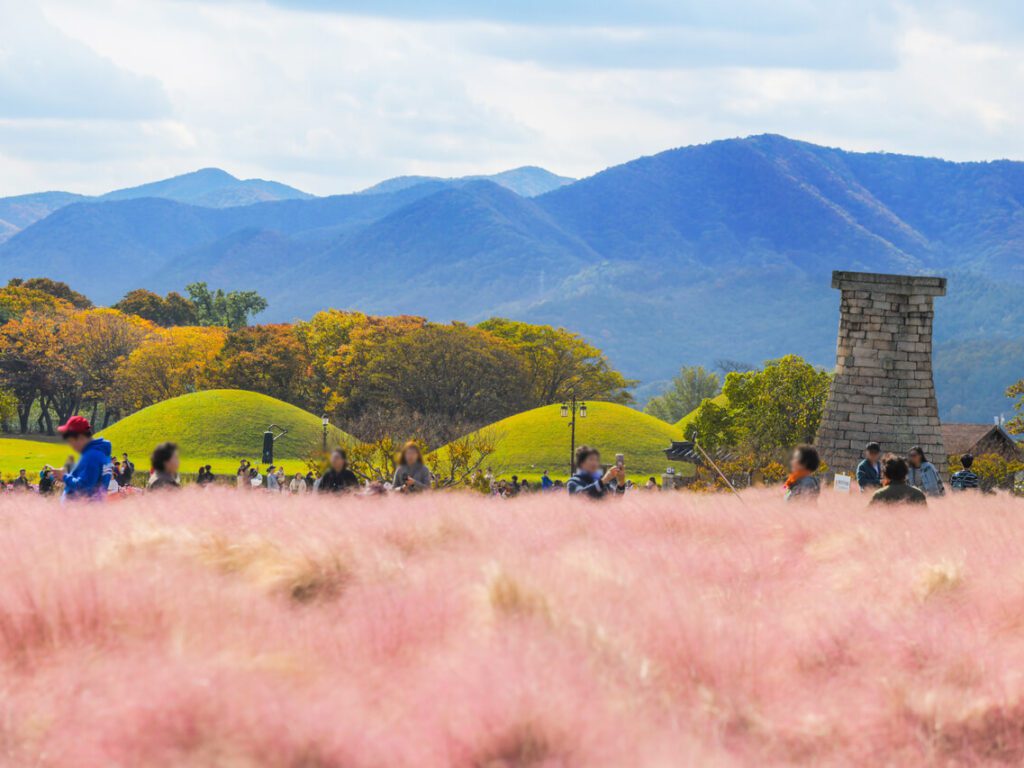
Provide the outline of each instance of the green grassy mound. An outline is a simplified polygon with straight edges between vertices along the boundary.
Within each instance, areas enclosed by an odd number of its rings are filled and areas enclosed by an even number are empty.
[[[587,444],[600,448],[605,463],[613,463],[616,453],[625,453],[627,472],[637,481],[663,472],[668,464],[663,452],[675,440],[682,440],[682,433],[678,428],[634,409],[612,403],[590,402],[587,418],[577,418],[576,445]],[[553,478],[565,478],[569,472],[570,442],[568,419],[559,417],[559,405],[549,405],[509,417],[482,429],[497,439],[497,450],[484,464],[491,466],[496,475],[507,476],[514,474],[533,479],[547,469]],[[676,471],[686,471],[685,465],[676,464]]]
[[[16,438],[0,438],[0,476],[9,481],[24,467],[33,483],[37,481],[39,470],[46,464],[57,467],[62,466],[71,452],[61,442]]]
[[[263,432],[272,423],[288,432],[275,443],[275,462],[303,460],[320,449],[322,444],[322,426],[320,418],[290,404],[261,394],[239,390],[212,390],[177,397],[144,409],[102,431],[102,436],[111,441],[116,455],[128,452],[138,467],[146,466],[146,458],[157,443],[168,440],[179,444],[183,471],[194,471],[194,465],[209,463],[225,468],[236,467],[238,459],[245,458],[258,462],[262,451]],[[352,437],[332,426],[328,434],[328,446],[355,443]]]
[[[687,414],[675,424],[675,427],[686,433],[689,425],[695,418],[699,407]],[[724,394],[720,394],[711,399],[713,403],[721,407],[726,407],[728,404],[728,400]],[[686,438],[690,437],[687,433]]]

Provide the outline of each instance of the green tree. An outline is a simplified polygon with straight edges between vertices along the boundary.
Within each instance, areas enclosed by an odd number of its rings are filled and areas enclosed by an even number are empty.
[[[695,409],[706,399],[715,397],[721,390],[721,381],[718,375],[699,366],[687,366],[680,369],[680,374],[673,378],[671,386],[664,394],[651,398],[645,408],[645,412],[666,422],[673,424]]]
[[[696,414],[687,429],[686,439],[690,439],[696,436],[700,444],[708,451],[713,452],[726,447],[734,446],[739,440],[739,430],[734,417],[727,408],[719,405],[710,399],[706,399],[701,404]]]
[[[758,467],[801,443],[813,442],[820,424],[831,381],[831,374],[811,365],[798,356],[792,355],[766,363],[762,370],[728,373],[722,390],[729,404],[724,409],[707,400],[702,403],[693,423],[701,442],[715,448],[728,446],[742,449]]]
[[[195,309],[196,323],[202,326],[222,326],[231,329],[242,328],[249,324],[251,317],[267,309],[268,301],[254,291],[235,291],[225,292],[222,288],[212,292],[204,281],[186,285],[186,290]]]
[[[476,327],[504,340],[522,364],[526,379],[526,407],[536,407],[564,400],[574,392],[578,398],[626,403],[633,399],[627,389],[635,383],[613,369],[604,354],[577,334],[547,325],[536,325],[500,318],[491,318]]]

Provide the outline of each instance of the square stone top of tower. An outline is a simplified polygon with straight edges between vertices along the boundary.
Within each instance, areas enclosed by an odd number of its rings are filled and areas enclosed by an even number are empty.
[[[911,295],[945,296],[947,281],[944,277],[896,275],[860,272],[834,271],[832,275],[832,288],[847,291],[859,291]]]

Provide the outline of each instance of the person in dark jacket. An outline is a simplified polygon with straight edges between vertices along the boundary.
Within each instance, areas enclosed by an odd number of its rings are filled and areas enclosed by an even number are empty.
[[[58,431],[73,451],[79,454],[79,458],[70,471],[58,470],[58,478],[64,482],[63,500],[80,500],[101,501],[105,498],[112,476],[111,443],[101,437],[93,437],[92,425],[85,417],[77,415],[69,418],[65,424],[58,427]]]
[[[120,486],[129,486],[135,471],[135,465],[130,461],[127,453],[123,453],[121,460],[121,470],[120,477],[116,478]]]
[[[980,481],[979,477],[972,469],[974,458],[972,454],[964,454],[961,458],[962,469],[954,473],[950,479],[950,485],[952,489],[960,491],[969,490],[976,490],[980,488]]]
[[[856,477],[859,488],[862,492],[873,491],[882,486],[882,466],[881,462],[882,452],[880,444],[876,442],[867,443],[864,453],[864,457],[857,467]]]
[[[398,465],[392,481],[392,490],[399,492],[412,493],[431,490],[433,479],[429,470],[423,462],[422,454],[415,442],[410,441],[405,444],[399,457]]]
[[[817,450],[813,447],[808,445],[801,445],[795,449],[791,458],[790,466],[791,472],[784,484],[786,501],[816,502],[820,492],[820,483],[814,474],[820,466],[820,457]]]
[[[21,469],[17,478],[11,483],[14,490],[26,491],[30,489],[31,486],[25,469]]]
[[[884,486],[874,493],[869,504],[874,505],[904,503],[927,505],[927,498],[923,492],[907,483],[909,468],[907,463],[903,458],[890,454],[883,459],[883,470]]]
[[[147,484],[147,491],[181,488],[178,478],[180,466],[180,459],[177,444],[170,442],[165,442],[156,447],[151,456],[151,465],[152,471]]]
[[[45,467],[39,480],[38,491],[41,495],[50,495],[53,493],[55,484],[54,471],[51,467]]]
[[[319,481],[318,492],[323,493],[342,493],[358,489],[359,483],[357,476],[347,466],[347,455],[343,449],[337,448],[331,453],[331,466]]]
[[[602,469],[599,451],[593,447],[582,445],[577,448],[575,456],[576,471],[569,480],[567,486],[569,495],[585,496],[594,499],[600,499],[609,494],[614,494],[625,487],[625,474],[623,469],[617,465],[613,465],[606,472]]]

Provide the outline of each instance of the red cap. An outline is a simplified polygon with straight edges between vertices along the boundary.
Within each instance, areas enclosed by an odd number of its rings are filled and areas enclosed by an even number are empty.
[[[92,432],[92,428],[90,422],[84,417],[80,415],[76,415],[69,418],[65,424],[58,427],[58,432],[63,435],[68,434],[87,434]]]

